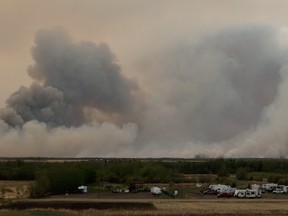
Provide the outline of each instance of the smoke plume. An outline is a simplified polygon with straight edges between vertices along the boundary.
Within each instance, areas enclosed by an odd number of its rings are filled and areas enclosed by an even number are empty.
[[[197,42],[188,41],[177,44],[157,53],[158,58],[148,58],[139,65],[148,71],[143,79],[146,79],[150,90],[153,94],[150,101],[145,122],[146,127],[139,136],[139,143],[145,143],[145,150],[147,155],[151,152],[156,155],[168,156],[179,155],[187,157],[198,155],[203,155],[207,157],[238,157],[287,156],[287,150],[278,152],[278,154],[265,152],[268,148],[277,148],[281,146],[285,146],[288,140],[283,138],[287,127],[282,128],[280,133],[279,128],[264,126],[264,122],[276,120],[267,115],[273,109],[278,115],[279,99],[284,105],[288,102],[284,95],[280,97],[282,85],[286,85],[281,74],[287,63],[287,46],[280,43],[279,39],[280,29],[275,27],[254,25],[245,25],[225,29],[221,31],[207,35]],[[282,109],[279,121],[284,122],[288,120]],[[265,134],[265,142],[259,137]]]
[[[30,87],[21,87],[7,99],[7,107],[0,110],[0,150],[4,155],[19,156],[105,156],[128,157],[191,157],[199,156],[214,157],[288,157],[288,99],[286,95],[288,90],[288,43],[284,42],[287,37],[280,27],[275,27],[249,24],[206,34],[199,40],[181,40],[177,43],[171,43],[163,50],[154,50],[140,55],[146,58],[138,58],[138,62],[134,62],[136,81],[127,78],[122,71],[108,45],[104,43],[97,44],[85,41],[75,42],[70,38],[67,32],[60,28],[38,31],[32,53],[35,63],[28,68],[28,74],[34,80]]]
[[[121,74],[120,67],[115,62],[115,58],[107,44],[103,43],[97,45],[91,42],[84,42],[74,43],[65,30],[58,28],[51,30],[42,30],[37,33],[35,40],[35,46],[32,50],[32,55],[36,63],[28,68],[28,73],[34,81],[30,88],[22,87],[8,98],[7,103],[9,109],[14,109],[18,116],[22,118],[24,122],[35,120],[46,123],[52,126],[79,126],[87,122],[84,113],[84,108],[94,108],[106,113],[120,113],[124,115],[128,113],[133,105],[132,92],[138,86],[133,81],[126,78]],[[3,119],[13,125],[18,123],[15,121]]]

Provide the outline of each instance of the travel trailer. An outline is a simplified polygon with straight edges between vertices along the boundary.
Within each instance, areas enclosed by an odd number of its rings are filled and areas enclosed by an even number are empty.
[[[152,187],[151,189],[151,193],[154,195],[160,195],[162,193],[162,189],[158,187]]]
[[[235,189],[234,197],[243,198],[260,198],[261,196],[261,190],[249,189],[237,189],[236,191]]]

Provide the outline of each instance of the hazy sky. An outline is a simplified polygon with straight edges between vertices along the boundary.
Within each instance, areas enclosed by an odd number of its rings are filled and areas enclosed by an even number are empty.
[[[249,23],[271,24],[285,27],[288,23],[287,9],[288,5],[287,0],[247,0],[243,1],[231,0],[197,0],[147,0],[143,1],[138,0],[50,0],[0,0],[0,22],[1,30],[0,51],[1,63],[0,61],[1,85],[0,104],[3,105],[7,97],[21,85],[26,85],[31,82],[26,73],[27,66],[32,63],[30,50],[33,43],[35,32],[40,28],[49,28],[57,26],[61,26],[68,30],[75,40],[90,40],[97,43],[103,41],[109,44],[112,50],[116,54],[120,64],[124,67],[123,72],[135,75],[134,66],[139,58],[150,54],[152,55],[159,49],[166,47],[180,39],[197,37],[208,31],[213,31],[223,27]]]
[[[288,32],[287,0],[103,0],[0,0],[0,91],[0,106],[8,108],[2,112],[2,130],[0,130],[0,149],[3,155],[20,156],[159,156],[191,157],[198,155],[237,157],[286,157],[288,153],[288,141],[285,118],[288,101],[286,97],[286,68]],[[32,96],[36,105],[41,103],[35,99],[35,92],[39,92],[46,98],[52,96],[48,110],[35,113],[30,102]],[[66,76],[52,74],[51,64],[63,71],[78,71],[71,78],[74,82],[73,88],[65,83]],[[66,110],[66,120],[60,121],[57,116],[64,116],[60,113],[54,114],[60,109]],[[103,67],[88,60],[86,56],[97,58]],[[96,78],[97,82],[87,82],[90,90],[85,89],[85,81]],[[103,78],[102,72],[110,74],[110,82]],[[15,152],[22,145],[28,146],[25,151]],[[90,73],[90,69],[100,66],[96,73]],[[72,122],[67,112],[78,119]],[[67,145],[71,149],[67,152],[63,150]],[[67,66],[59,62],[68,60]],[[75,96],[76,88],[80,91],[79,95]],[[54,118],[46,120],[53,113]],[[72,96],[81,100],[73,101]],[[106,49],[100,44],[105,42]],[[83,97],[90,93],[92,97]],[[266,149],[259,152],[255,149]],[[19,123],[21,127],[14,127]]]

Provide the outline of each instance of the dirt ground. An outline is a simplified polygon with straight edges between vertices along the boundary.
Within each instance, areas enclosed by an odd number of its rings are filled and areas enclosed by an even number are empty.
[[[144,199],[133,200],[133,202],[129,199],[122,199],[121,201],[118,199],[111,200],[107,199],[87,199],[87,200],[99,203],[106,202],[113,205],[113,202],[128,202],[133,206],[135,201],[136,203],[143,202],[151,202],[156,208],[143,210],[137,209],[109,209],[103,210],[91,209],[76,211],[61,209],[51,213],[52,209],[44,210],[48,212],[41,214],[36,214],[34,210],[10,211],[0,211],[0,215],[6,216],[9,215],[13,216],[26,215],[35,215],[39,216],[50,215],[60,215],[79,216],[197,216],[195,215],[204,216],[213,216],[217,215],[228,216],[248,216],[252,215],[265,216],[279,216],[288,215],[288,199],[235,199],[194,199],[184,200],[180,199],[176,200],[168,199],[152,199],[148,201]],[[47,199],[42,199],[42,201],[57,200],[64,200],[64,198],[51,198]],[[67,198],[75,201],[78,198]]]
[[[144,202],[152,202],[156,209],[148,210],[141,210],[133,209],[128,210],[118,209],[119,210],[112,209],[104,210],[90,209],[77,212],[76,215],[87,216],[96,216],[100,215],[107,216],[185,216],[194,216],[198,215],[203,216],[212,216],[218,215],[227,216],[229,215],[234,216],[238,215],[245,216],[252,215],[273,216],[288,215],[288,199],[239,199],[192,199],[186,200],[178,199],[151,199],[147,200],[143,199],[133,199],[132,203],[130,199],[121,199],[121,202],[129,201],[132,206],[134,201],[135,203]],[[106,202],[111,204],[114,202],[120,202],[120,199],[88,199],[86,196],[87,201],[102,202]],[[79,200],[83,201],[83,199],[74,198],[70,197],[65,199],[76,201]],[[63,198],[50,198],[47,200],[63,200]]]
[[[107,210],[103,211],[93,209],[81,211],[78,215],[93,216],[93,215],[122,216],[183,216],[191,216],[200,215],[204,216],[221,215],[240,215],[244,216],[253,215],[274,215],[272,216],[288,215],[288,194],[286,198],[280,197],[275,199],[268,196],[258,199],[248,199],[226,198],[218,198],[215,196],[204,196],[201,198],[179,199],[171,199],[155,196],[149,193],[113,193],[105,192],[107,193],[73,194],[66,196],[67,195],[52,196],[43,200],[57,200],[67,200],[80,201],[107,202],[111,203],[120,201],[123,202],[151,202],[155,206],[156,210],[145,210],[141,211],[133,210]]]
[[[159,211],[177,215],[177,213],[185,213],[189,215],[193,213],[197,215],[216,215],[260,215],[288,215],[288,200],[282,200],[260,199],[255,200],[223,199],[209,200],[197,199],[193,200],[155,201],[154,204]]]
[[[100,193],[94,193],[78,194],[58,195],[50,196],[49,199],[68,199],[66,200],[73,199],[83,199],[102,200],[119,200],[126,199],[139,200],[146,199],[144,200],[155,199],[160,199],[160,197],[155,195],[153,195],[149,192],[129,193],[118,193],[106,192],[102,192]]]

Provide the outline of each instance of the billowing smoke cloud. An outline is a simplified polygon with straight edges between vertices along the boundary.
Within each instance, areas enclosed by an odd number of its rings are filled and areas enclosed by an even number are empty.
[[[275,146],[275,133],[280,127],[266,129],[266,145],[262,139],[256,147],[252,143],[245,144],[245,150],[241,150],[247,140],[254,140],[254,135],[256,128],[263,127],[263,119],[267,118],[267,113],[275,104],[279,100],[280,86],[285,85],[281,76],[281,72],[287,63],[287,46],[280,46],[279,35],[280,29],[266,26],[248,25],[247,26],[233,27],[205,37],[199,43],[183,43],[169,48],[163,52],[157,53],[158,58],[148,59],[140,65],[150,72],[145,78],[149,84],[149,88],[153,94],[145,124],[151,126],[145,128],[139,138],[139,143],[146,143],[145,150],[148,156],[150,150],[156,155],[168,156],[179,155],[189,157],[201,154],[212,157],[223,156],[244,157],[248,156],[253,157],[262,156],[268,146]],[[280,156],[280,154],[265,153],[264,156]],[[284,122],[288,121],[283,112],[283,117],[278,119]],[[286,145],[287,139],[283,139],[280,145]],[[287,151],[282,151],[281,155],[286,155]],[[282,95],[283,100],[287,103],[287,99]],[[267,136],[271,136],[269,143]],[[255,149],[250,152],[249,147]]]
[[[10,110],[14,110],[14,113],[18,115],[23,121],[15,121],[11,122],[11,120],[3,118],[2,119],[8,121],[12,125],[21,125],[21,123],[33,120],[36,120],[50,124],[57,125],[65,125],[65,123],[72,121],[66,117],[66,112],[70,114],[68,105],[64,101],[64,97],[63,93],[56,89],[50,86],[44,87],[36,83],[32,83],[30,88],[22,87],[8,98],[7,103],[11,108],[7,108]],[[5,112],[5,109],[2,111]]]
[[[0,110],[0,151],[8,155],[25,156],[81,156],[158,157],[193,157],[199,155],[211,157],[288,157],[288,117],[287,80],[288,44],[283,44],[282,28],[256,25],[237,26],[204,36],[201,40],[181,41],[176,44],[172,44],[164,50],[151,51],[146,57],[133,65],[139,65],[134,75],[142,86],[137,86],[136,82],[125,77],[116,63],[114,56],[106,44],[97,45],[91,42],[74,42],[63,29],[42,30],[37,33],[32,54],[36,63],[28,68],[28,74],[34,81],[29,88],[22,87],[8,98],[7,107]],[[145,92],[145,97],[140,97],[138,92]],[[24,145],[23,151],[14,151]]]
[[[98,45],[91,42],[86,42],[74,43],[67,33],[62,28],[58,28],[51,30],[42,30],[37,33],[35,41],[35,46],[32,50],[32,54],[36,64],[29,67],[28,73],[35,82],[28,88],[22,87],[7,100],[8,109],[14,109],[18,116],[22,118],[24,122],[34,120],[47,123],[52,126],[59,126],[63,125],[68,126],[79,126],[87,122],[84,113],[84,108],[94,108],[106,113],[120,113],[124,115],[131,111],[133,106],[132,91],[137,87],[136,83],[126,78],[121,74],[120,67],[115,62],[115,57],[106,44],[102,43]],[[13,125],[18,122],[4,118],[2,119]]]

